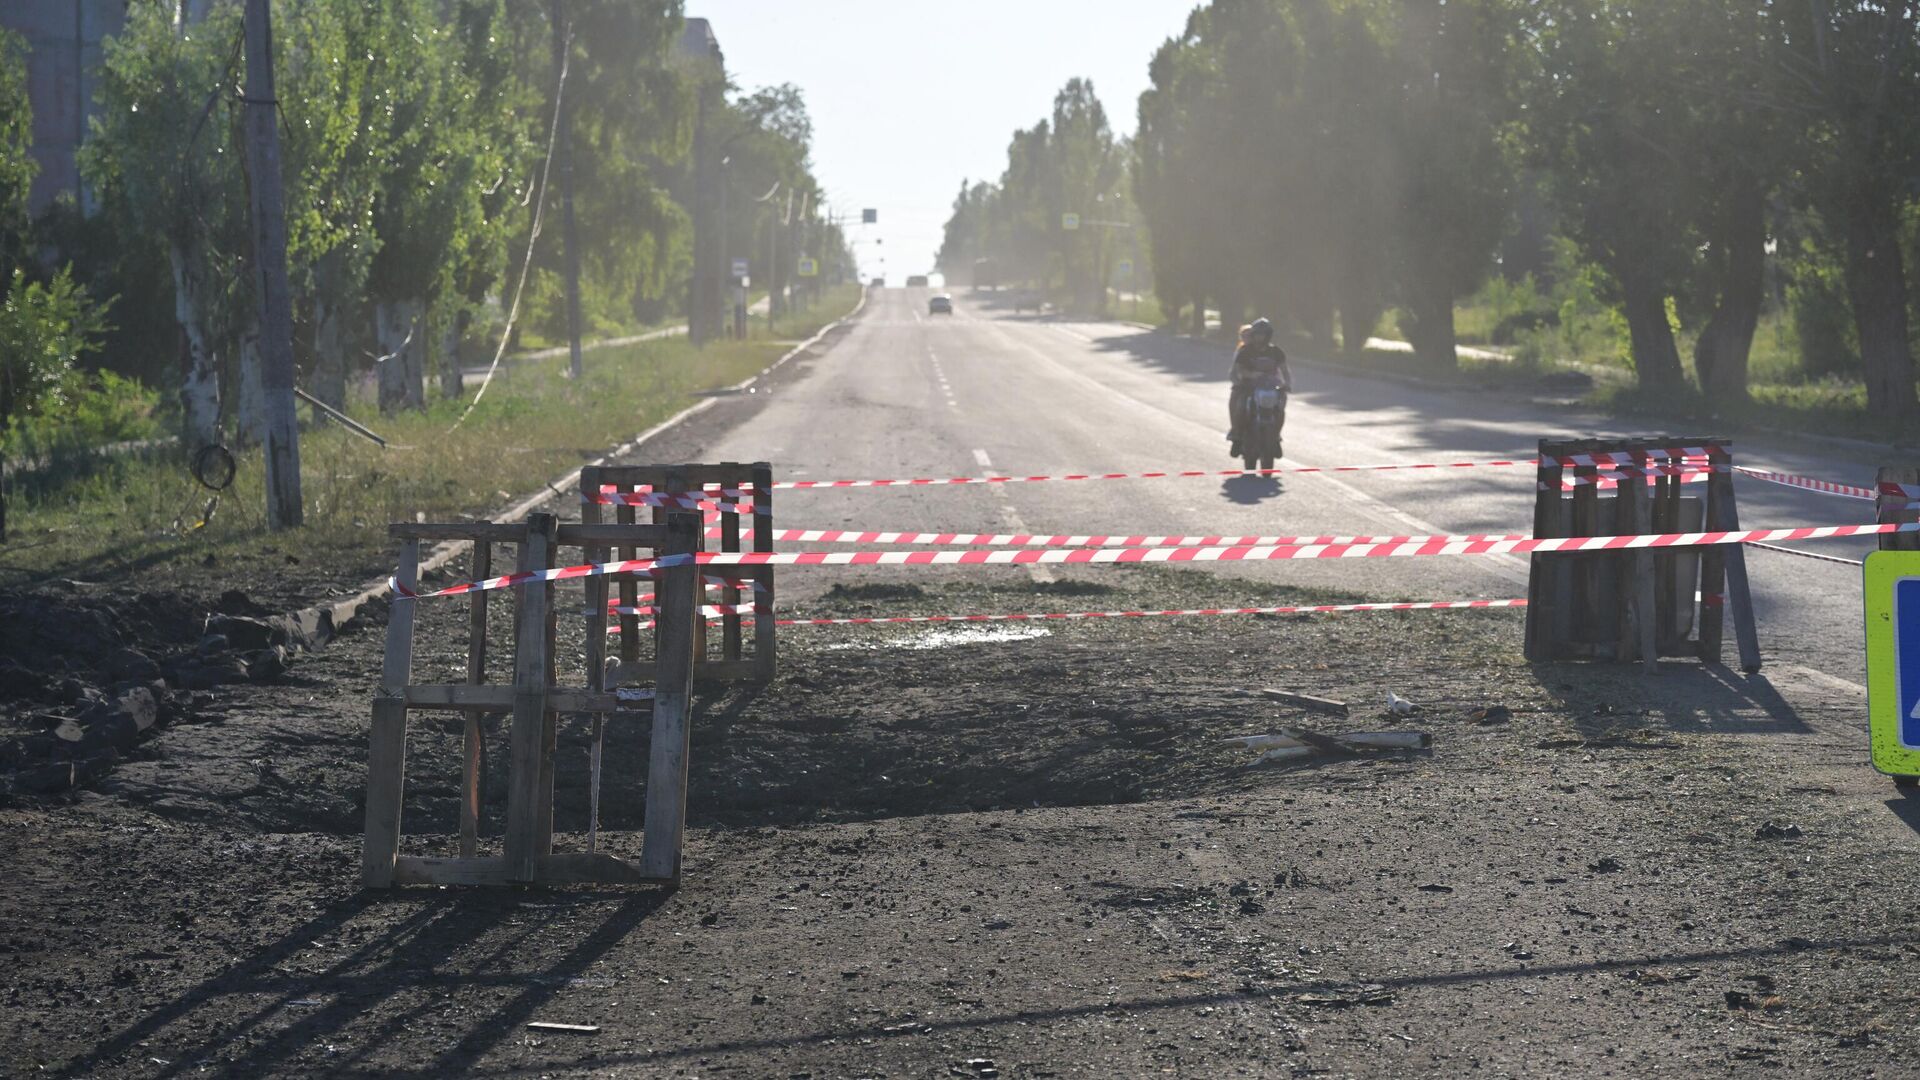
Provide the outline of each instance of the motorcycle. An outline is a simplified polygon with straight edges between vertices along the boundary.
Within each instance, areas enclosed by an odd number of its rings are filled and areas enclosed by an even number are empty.
[[[1288,394],[1276,378],[1267,377],[1253,383],[1246,397],[1240,426],[1242,459],[1245,470],[1272,469],[1282,455],[1281,432],[1284,423]]]

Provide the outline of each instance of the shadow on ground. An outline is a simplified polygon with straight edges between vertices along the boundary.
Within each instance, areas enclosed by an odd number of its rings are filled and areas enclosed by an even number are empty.
[[[434,1023],[453,994],[486,993],[486,1009],[466,1009],[444,1051],[420,1069],[424,1075],[465,1075],[490,1050],[520,1032],[548,1000],[582,975],[669,898],[669,891],[654,889],[627,895],[433,890],[387,897],[362,892],[337,901],[320,914],[179,997],[154,1007],[140,1023],[109,1036],[89,1053],[65,1065],[60,1076],[92,1076],[130,1054],[146,1054],[162,1078],[200,1073],[211,1060],[225,1076],[264,1076],[286,1068],[304,1050],[325,1056],[304,1066],[349,1072],[386,1051],[388,1043],[415,1025]],[[528,942],[556,924],[576,943],[556,959],[525,971],[519,958],[543,955]],[[363,1022],[371,1014],[383,1018],[370,1030]],[[236,1020],[235,1001],[246,1001]]]

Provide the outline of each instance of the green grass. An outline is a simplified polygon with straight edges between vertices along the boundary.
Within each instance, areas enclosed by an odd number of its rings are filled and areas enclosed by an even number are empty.
[[[738,382],[762,369],[791,347],[759,326],[748,340],[694,348],[680,337],[588,352],[582,381],[567,379],[565,356],[504,366],[469,419],[453,427],[471,397],[434,400],[426,411],[383,417],[363,399],[350,402],[348,413],[390,441],[385,450],[329,424],[304,430],[301,441],[304,527],[277,535],[266,530],[262,457],[257,449],[238,452],[238,475],[207,526],[194,529],[209,494],[193,483],[177,450],[102,461],[93,472],[47,490],[14,490],[8,508],[9,539],[0,548],[0,582],[65,577],[99,580],[143,574],[164,579],[170,567],[218,566],[231,577],[255,581],[259,573],[316,563],[348,569],[381,565],[389,548],[384,527],[395,520],[455,520],[486,515],[688,406],[700,393]],[[814,309],[780,319],[782,335],[807,336],[854,307],[859,288],[829,289]]]
[[[1110,290],[1108,296],[1108,313],[1110,317],[1157,327],[1164,327],[1167,323],[1167,316],[1155,295],[1150,292],[1140,293],[1137,300],[1118,298],[1115,291]]]

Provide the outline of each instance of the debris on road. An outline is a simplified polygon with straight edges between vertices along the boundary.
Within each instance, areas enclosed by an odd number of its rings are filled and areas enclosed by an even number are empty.
[[[583,1034],[597,1034],[600,1030],[599,1025],[574,1024],[555,1022],[536,1021],[527,1023],[526,1027],[531,1030],[566,1033]]]
[[[1486,725],[1509,722],[1513,718],[1511,710],[1503,705],[1489,705],[1472,710],[1469,714],[1469,718],[1481,724]]]
[[[1395,750],[1412,750],[1429,749],[1432,744],[1432,733],[1412,731],[1373,731],[1328,735],[1301,729],[1283,728],[1274,733],[1240,736],[1224,740],[1224,744],[1247,750],[1264,751],[1256,763],[1304,759],[1318,755],[1345,757]]]
[[[1390,690],[1387,697],[1387,707],[1389,712],[1394,715],[1410,715],[1419,710],[1420,706]]]
[[[1792,839],[1801,837],[1803,833],[1802,829],[1796,824],[1784,824],[1768,820],[1756,829],[1756,837],[1764,839]]]
[[[1345,717],[1350,713],[1346,702],[1274,688],[1263,688],[1260,693],[1267,698],[1298,707],[1341,717]]]

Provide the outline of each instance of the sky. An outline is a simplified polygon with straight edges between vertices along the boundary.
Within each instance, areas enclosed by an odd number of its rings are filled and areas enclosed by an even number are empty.
[[[813,166],[837,212],[855,213],[851,235],[864,277],[884,274],[897,285],[909,274],[929,272],[955,195],[963,179],[998,179],[1012,133],[1050,114],[1054,94],[1072,76],[1091,78],[1117,135],[1131,133],[1151,54],[1164,40],[1179,33],[1197,0],[783,0],[686,0],[685,15],[710,19],[732,79],[743,90],[791,81],[803,90],[813,123]],[[877,226],[857,226],[861,208],[878,210]]]

